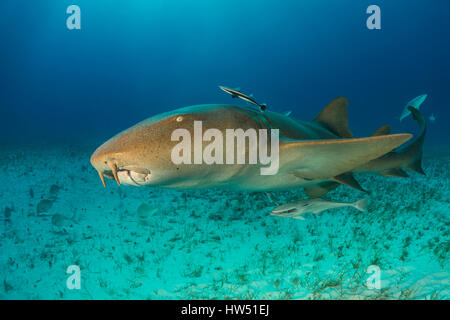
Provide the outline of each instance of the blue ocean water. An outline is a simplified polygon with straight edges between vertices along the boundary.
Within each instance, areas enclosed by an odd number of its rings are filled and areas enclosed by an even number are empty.
[[[0,2],[0,32],[2,44],[0,52],[0,175],[1,183],[0,299],[156,299],[199,298],[330,299],[449,299],[449,267],[449,128],[448,88],[450,84],[449,1],[338,1],[202,0],[108,1],[4,0]],[[390,124],[393,133],[420,132],[411,116],[400,122],[398,118],[408,100],[425,93],[429,95],[420,109],[427,121],[423,166],[426,176],[411,172],[409,178],[392,178],[366,174],[357,175],[358,180],[369,192],[368,196],[344,185],[326,195],[329,200],[352,202],[366,196],[371,204],[364,214],[350,208],[329,210],[317,215],[307,215],[305,221],[269,216],[274,204],[263,192],[242,192],[211,189],[178,191],[159,188],[116,187],[109,179],[105,190],[88,160],[93,151],[110,137],[148,117],[180,107],[206,103],[238,103],[221,90],[217,86],[239,87],[267,104],[269,110],[280,112],[291,110],[293,119],[312,120],[334,97],[348,97],[350,130],[358,137],[370,136],[381,125]],[[68,30],[66,8],[74,3],[81,9],[81,30]],[[381,10],[381,30],[369,30],[366,25],[368,5],[376,4]],[[277,202],[286,203],[307,198],[301,188],[272,193]],[[71,265],[81,267],[81,289],[68,289],[66,268]],[[369,266],[378,266],[381,274],[381,289],[367,286]]]

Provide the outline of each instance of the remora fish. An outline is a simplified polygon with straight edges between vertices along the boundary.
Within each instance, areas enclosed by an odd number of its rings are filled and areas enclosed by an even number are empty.
[[[434,115],[435,114],[431,114],[429,117],[430,122],[435,122],[436,118]]]
[[[259,104],[254,98],[243,93],[238,90],[240,89],[233,89],[221,86],[219,86],[219,88],[228,93],[232,95],[232,98],[239,98],[241,99],[257,106],[263,111],[266,109],[266,105],[264,104]]]
[[[427,94],[423,94],[416,97],[410,101],[406,104],[399,119],[401,121],[409,115],[411,114],[411,113],[408,107],[410,107],[410,106],[418,110],[427,97]]]
[[[317,214],[323,211],[334,208],[351,206],[361,211],[365,211],[367,207],[367,200],[363,199],[353,203],[331,202],[318,198],[316,199],[308,199],[286,204],[278,207],[274,209],[271,213],[271,215],[282,217],[287,217],[304,220],[302,215],[308,212],[313,212],[311,213]]]
[[[354,138],[348,127],[347,116],[347,99],[342,97],[332,101],[313,121],[298,121],[279,113],[268,111],[263,113],[251,108],[228,105],[200,105],[183,108],[155,116],[143,121],[113,137],[98,148],[91,157],[91,162],[105,186],[104,177],[115,180],[119,184],[138,186],[151,185],[169,188],[187,189],[192,188],[218,187],[236,190],[264,191],[289,188],[301,186],[312,187],[324,182],[336,181],[353,187],[360,188],[350,171],[359,166],[381,157],[411,138],[412,134],[400,134],[386,135],[363,138]],[[171,140],[171,136],[175,129],[184,128],[194,136],[194,121],[202,121],[204,129],[213,128],[225,135],[226,129],[279,129],[279,169],[276,175],[260,175],[260,168],[265,166],[258,164],[186,164],[176,165],[171,160],[172,149],[180,142]],[[244,143],[245,152],[249,154],[249,143]],[[210,145],[203,142],[202,151]]]

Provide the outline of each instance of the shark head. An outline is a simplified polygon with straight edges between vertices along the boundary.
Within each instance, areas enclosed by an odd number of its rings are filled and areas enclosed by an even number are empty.
[[[203,177],[208,177],[210,181],[213,174],[220,175],[220,170],[213,170],[211,166],[199,164],[177,164],[172,161],[172,151],[176,145],[180,143],[179,139],[173,139],[173,134],[178,129],[187,130],[192,138],[194,137],[194,121],[201,121],[205,130],[210,127],[225,132],[226,128],[242,128],[258,126],[258,121],[253,118],[257,111],[246,108],[224,105],[197,105],[174,110],[147,119],[116,135],[95,150],[90,159],[91,163],[98,172],[105,187],[104,177],[115,180],[119,184],[138,186],[153,185],[172,187],[193,187],[197,184],[205,184]],[[192,158],[194,158],[194,147],[192,147]]]

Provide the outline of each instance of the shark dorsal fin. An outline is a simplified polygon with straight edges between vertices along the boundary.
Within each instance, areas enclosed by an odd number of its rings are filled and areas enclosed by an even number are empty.
[[[348,126],[348,119],[347,114],[348,102],[345,97],[339,97],[328,104],[320,113],[314,120],[320,123],[326,128],[334,133],[340,137],[345,138],[352,138],[353,135]]]
[[[375,131],[372,135],[373,136],[377,136],[386,135],[390,134],[390,127],[389,125],[385,125],[381,127]]]

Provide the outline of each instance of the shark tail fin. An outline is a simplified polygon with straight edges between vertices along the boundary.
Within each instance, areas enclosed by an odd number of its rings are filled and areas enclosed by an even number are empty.
[[[425,175],[425,173],[422,167],[423,144],[424,142],[426,131],[426,122],[423,116],[418,109],[412,107],[408,107],[412,114],[414,119],[418,121],[421,128],[421,132],[418,138],[412,143],[404,149],[401,152],[409,156],[408,157],[409,161],[405,168],[416,172]]]
[[[426,175],[422,167],[422,161],[421,157],[419,157],[413,162],[409,164],[406,168],[408,169],[424,175]]]
[[[356,209],[363,212],[367,210],[368,203],[367,199],[361,199],[361,200],[354,202],[353,205]]]
[[[334,133],[340,137],[345,138],[353,138],[353,135],[348,126],[348,115],[347,117],[348,102],[345,97],[339,97],[334,100],[327,105],[314,120],[314,121],[318,122],[327,129]]]

